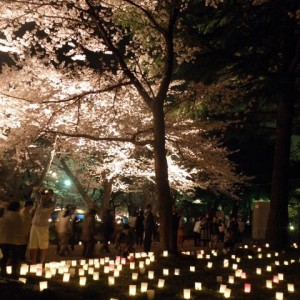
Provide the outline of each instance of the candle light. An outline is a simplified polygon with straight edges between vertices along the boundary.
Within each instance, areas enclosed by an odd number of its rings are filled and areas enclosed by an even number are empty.
[[[154,271],[148,271],[148,277],[149,279],[153,279],[154,277]]]
[[[174,275],[177,276],[181,275],[180,274],[180,269],[176,268],[174,271]]]
[[[86,271],[82,268],[78,269],[78,275],[80,276],[84,276],[85,272]]]
[[[135,296],[136,294],[136,285],[129,285],[129,295],[131,296]]]
[[[195,289],[198,290],[202,290],[202,283],[200,282],[195,282]]]
[[[251,284],[247,283],[245,283],[244,286],[244,292],[246,293],[250,293],[251,291]]]
[[[93,275],[93,280],[99,280],[100,276],[99,277],[99,272],[94,272]]]
[[[117,269],[115,269],[114,272],[114,277],[119,277],[120,275],[120,271]]]
[[[224,297],[226,298],[230,298],[231,293],[231,289],[227,288],[226,288],[224,292]]]
[[[195,266],[190,266],[190,272],[195,272]]]
[[[115,283],[115,277],[113,276],[108,276],[108,285],[114,285]]]
[[[79,285],[81,286],[85,286],[86,284],[86,277],[82,276],[79,278]]]
[[[281,292],[276,292],[275,296],[276,300],[283,300],[284,298],[284,294]]]
[[[69,282],[70,278],[70,273],[64,273],[63,276],[63,282]]]
[[[22,264],[20,268],[20,275],[26,275],[27,274],[29,270],[29,266],[25,264]]]
[[[130,262],[130,269],[135,269],[135,262]]]
[[[158,287],[160,288],[164,287],[165,281],[164,279],[159,279],[158,282]]]
[[[41,291],[48,288],[48,282],[46,281],[41,281],[40,283],[39,281],[39,285],[40,291]]]
[[[295,284],[289,283],[288,282],[287,287],[288,292],[293,293],[295,291],[294,286],[294,285]]]
[[[270,289],[272,288],[272,280],[266,280],[266,287]]]
[[[184,289],[183,292],[183,298],[186,299],[190,299],[191,295],[191,293],[190,289]]]
[[[220,284],[219,292],[222,293],[224,293],[227,287],[226,285],[222,284]]]
[[[233,284],[234,282],[234,276],[229,276],[228,279],[228,283]]]
[[[208,262],[207,264],[207,268],[212,268],[213,264],[212,262]]]
[[[142,293],[147,291],[148,287],[148,283],[146,282],[141,282],[141,291]]]
[[[149,300],[153,300],[155,295],[155,290],[147,290],[147,299]]]

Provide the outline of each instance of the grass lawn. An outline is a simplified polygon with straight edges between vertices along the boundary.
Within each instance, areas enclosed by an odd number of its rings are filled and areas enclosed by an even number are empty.
[[[92,300],[107,299],[148,299],[147,292],[141,292],[141,283],[147,283],[149,290],[153,290],[155,294],[154,299],[227,299],[259,300],[274,299],[281,299],[300,300],[300,255],[298,247],[285,252],[276,252],[264,247],[245,247],[239,248],[232,254],[224,254],[220,251],[210,251],[188,252],[177,256],[157,254],[150,259],[148,256],[138,253],[131,263],[127,258],[126,263],[119,258],[114,260],[110,258],[99,258],[92,260],[68,260],[46,264],[41,275],[35,273],[39,266],[31,266],[31,272],[25,273],[24,269],[18,278],[7,277],[0,280],[0,300],[41,299],[77,300],[84,299]],[[129,285],[136,285],[136,295],[129,295]],[[40,292],[40,282],[47,282],[47,288]],[[244,292],[245,284],[251,284],[251,293]],[[190,298],[184,298],[183,292],[187,288],[190,292]],[[80,277],[85,277],[86,285],[80,285]],[[149,279],[149,271],[153,271],[154,279]],[[109,285],[110,277],[114,277],[114,285]],[[136,280],[132,278],[133,273],[139,274]],[[63,282],[67,276],[71,276],[69,282]],[[158,287],[158,282],[164,283],[164,287]],[[265,287],[267,280],[272,288]],[[288,291],[288,287],[294,288],[294,292]],[[201,289],[194,286],[201,284]],[[256,274],[260,270],[262,274]],[[220,292],[223,288],[226,292]]]

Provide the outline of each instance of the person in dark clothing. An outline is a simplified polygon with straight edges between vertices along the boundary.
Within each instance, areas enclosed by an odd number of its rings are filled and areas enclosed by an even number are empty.
[[[172,241],[174,248],[174,252],[177,253],[178,251],[178,233],[179,225],[181,217],[181,216],[178,212],[176,207],[174,206],[173,205],[172,218]]]
[[[137,216],[135,224],[135,231],[136,245],[141,246],[143,245],[144,226],[144,216],[143,211],[140,210],[137,215]]]
[[[119,232],[116,238],[115,243],[117,251],[117,254],[123,257],[127,257],[129,254],[129,253],[134,251],[134,247],[133,249],[134,243],[134,235],[132,230],[128,224],[124,224],[122,228],[121,232]]]
[[[95,219],[97,212],[95,209],[90,209],[88,213],[85,215],[82,226],[81,240],[83,243],[83,248],[82,257],[87,258],[91,258],[92,256],[93,258],[96,241],[95,236],[96,232],[96,228]]]
[[[114,230],[114,219],[110,209],[107,209],[103,212],[102,217],[102,227],[103,243],[104,243],[102,247],[101,246],[101,251],[105,251],[108,253],[110,252],[109,247],[109,243],[111,240],[113,236]]]
[[[155,221],[154,216],[152,211],[152,207],[149,203],[146,207],[144,225],[144,252],[148,253],[151,249],[151,244],[154,230],[155,226]]]

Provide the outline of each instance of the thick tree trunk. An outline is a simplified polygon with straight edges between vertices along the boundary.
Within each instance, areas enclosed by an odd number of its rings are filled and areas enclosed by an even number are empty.
[[[284,48],[282,49],[283,65],[277,84],[279,88],[276,92],[278,101],[278,115],[276,127],[276,139],[273,166],[272,184],[270,210],[267,227],[266,238],[272,248],[283,249],[289,247],[288,221],[289,223],[288,208],[289,180],[289,167],[292,129],[293,113],[295,101],[295,72],[299,60],[300,46],[300,40],[296,34],[296,22],[291,18],[287,16],[286,22],[283,26],[284,29],[281,42]],[[292,0],[291,5],[296,4]]]
[[[276,135],[276,140],[274,157],[272,181],[271,199],[266,238],[271,247],[281,249],[285,248],[289,245],[288,230],[288,203],[289,181],[289,162],[290,152],[291,130],[292,121],[293,101],[294,95],[289,95],[286,97],[280,97],[279,102],[279,114],[277,122]]]
[[[156,186],[158,203],[159,219],[160,225],[159,229],[160,237],[160,244],[161,250],[165,250],[174,251],[176,245],[172,245],[172,198],[171,196],[168,178],[168,168],[166,156],[165,141],[165,129],[164,116],[163,105],[158,101],[153,104],[154,130],[155,142],[154,148],[155,164]]]

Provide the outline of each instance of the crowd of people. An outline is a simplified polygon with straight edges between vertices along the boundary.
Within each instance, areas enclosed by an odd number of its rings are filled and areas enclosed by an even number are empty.
[[[60,256],[66,256],[71,254],[78,240],[82,243],[82,250],[81,257],[86,258],[93,258],[96,254],[96,245],[100,243],[101,247],[99,250],[107,253],[111,251],[110,247],[114,247],[118,255],[126,257],[128,253],[133,252],[137,249],[147,253],[151,251],[153,240],[157,239],[158,234],[156,217],[152,210],[152,205],[148,204],[144,210],[138,210],[128,221],[123,223],[122,227],[117,226],[113,212],[109,209],[89,209],[85,215],[81,224],[80,236],[75,238],[75,227],[79,220],[76,215],[74,207],[67,205],[58,213],[55,223],[55,230],[57,238],[56,254]],[[26,262],[31,264],[44,263],[49,245],[49,220],[55,208],[55,204],[53,190],[34,187],[33,192],[34,201],[28,199],[21,208],[20,202],[10,202],[7,206],[3,215],[0,219],[0,263],[1,273],[5,275],[8,262],[12,267],[12,273],[16,273],[21,263]],[[221,244],[225,253],[232,251],[237,243],[240,243],[245,226],[241,218],[233,216],[226,222],[224,218],[215,216],[211,217],[207,214],[205,216],[196,218],[193,227],[193,236],[194,246],[206,249],[217,249]],[[174,205],[172,217],[172,227],[170,231],[175,252],[184,250],[186,221]]]
[[[245,224],[241,217],[231,216],[227,221],[222,217],[218,217],[215,215],[211,218],[209,214],[204,215],[206,216],[196,218],[193,229],[194,241],[194,247],[201,247],[205,249],[216,249],[222,247],[224,253],[233,251],[236,245],[242,242],[242,236],[244,232],[245,228]]]

